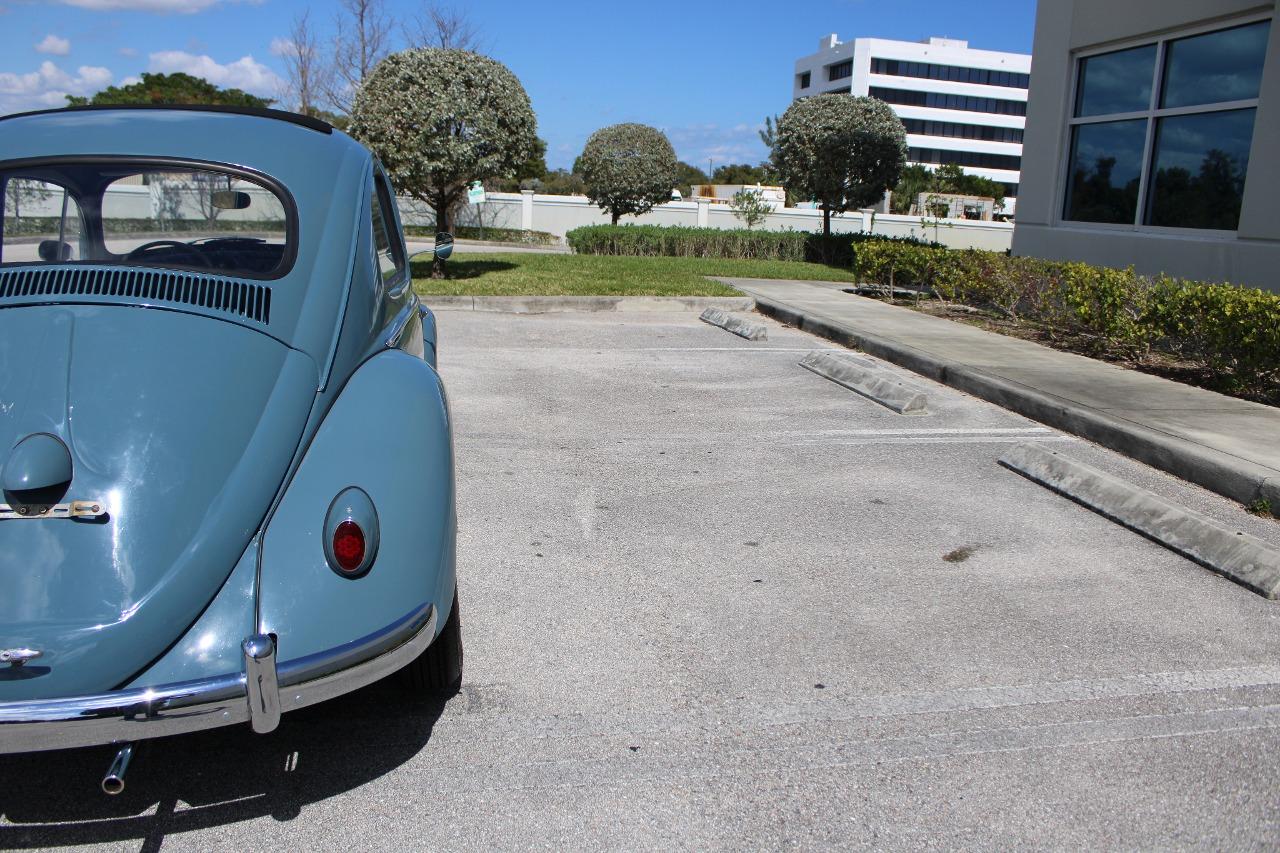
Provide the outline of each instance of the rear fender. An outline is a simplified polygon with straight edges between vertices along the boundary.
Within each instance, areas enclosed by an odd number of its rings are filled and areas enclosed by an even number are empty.
[[[264,533],[259,585],[260,632],[276,634],[281,661],[320,652],[376,632],[424,602],[434,602],[439,614],[436,625],[445,625],[454,592],[456,527],[452,441],[446,397],[439,376],[424,360],[399,350],[387,350],[372,357],[357,369],[324,419]],[[333,498],[352,485],[367,492],[378,516],[380,540],[374,562],[368,573],[356,579],[339,576],[326,562],[323,542],[325,518]]]
[[[424,357],[433,368],[437,368],[437,326],[435,314],[424,305],[420,305],[419,310],[421,318],[422,336],[424,343]]]

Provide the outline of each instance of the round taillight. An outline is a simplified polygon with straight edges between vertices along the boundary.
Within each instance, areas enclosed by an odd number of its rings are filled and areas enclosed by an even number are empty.
[[[333,555],[340,569],[345,572],[352,573],[358,570],[364,562],[366,551],[366,543],[364,531],[354,520],[345,520],[338,525],[333,534],[332,547]]]

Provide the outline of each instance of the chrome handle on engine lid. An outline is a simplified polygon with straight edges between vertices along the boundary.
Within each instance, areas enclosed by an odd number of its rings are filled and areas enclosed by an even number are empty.
[[[107,515],[106,507],[101,501],[85,500],[76,500],[71,502],[52,505],[23,505],[11,506],[7,504],[0,504],[0,520],[26,520],[79,518],[88,519],[98,518]]]

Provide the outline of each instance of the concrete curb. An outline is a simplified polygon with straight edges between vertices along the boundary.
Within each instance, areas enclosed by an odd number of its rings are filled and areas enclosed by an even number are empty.
[[[638,312],[700,311],[710,308],[744,311],[754,310],[755,300],[749,297],[665,297],[643,296],[424,296],[421,301],[432,309],[467,310],[522,314],[533,314],[567,312]]]
[[[767,339],[767,330],[764,325],[746,320],[732,315],[726,311],[715,307],[709,307],[699,316],[701,321],[723,329],[751,341],[762,341]]]
[[[841,385],[902,415],[927,415],[927,396],[923,390],[901,381],[884,371],[829,352],[816,351],[809,354],[800,362],[800,366]]]
[[[1272,470],[1227,453],[1208,448],[1072,402],[973,367],[952,363],[896,341],[863,332],[856,332],[821,318],[812,317],[784,303],[764,298],[756,298],[757,310],[786,324],[883,359],[1037,421],[1084,438],[1244,504],[1266,497],[1274,507],[1280,506],[1280,482]]]
[[[1257,537],[1227,529],[1200,513],[1175,505],[1146,490],[1035,444],[1019,444],[999,459],[1000,464],[1090,509],[1271,600],[1280,596],[1280,551]]]

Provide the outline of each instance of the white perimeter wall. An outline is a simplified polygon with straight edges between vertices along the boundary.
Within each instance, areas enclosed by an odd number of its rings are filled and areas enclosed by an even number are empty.
[[[482,205],[467,205],[460,209],[457,225],[549,232],[562,240],[568,231],[584,225],[609,224],[610,218],[584,196],[537,195],[530,193],[490,193]],[[933,240],[953,248],[974,248],[1006,252],[1011,246],[1013,226],[1008,223],[942,219],[937,220],[919,217],[853,212],[831,216],[833,233],[872,232],[879,235]],[[685,201],[663,204],[642,217],[625,216],[621,223],[737,229],[745,227],[727,205]],[[786,208],[772,212],[759,227],[766,230],[820,232],[824,224],[821,210]],[[115,216],[147,218],[153,215],[152,200],[147,187],[117,187],[109,191]],[[429,208],[414,199],[398,198],[403,224],[430,226],[435,220]],[[61,199],[23,204],[22,216],[58,216]],[[229,220],[244,217],[245,211],[223,211],[219,218]],[[203,219],[193,205],[181,213],[182,218]]]
[[[464,206],[458,214],[457,225],[515,229],[548,232],[563,240],[568,231],[584,225],[609,224],[611,218],[584,197],[509,193],[489,193],[485,204]],[[932,240],[954,248],[974,248],[1006,252],[1011,246],[1013,226],[1007,223],[964,220],[937,220],[886,214],[874,215],[852,212],[832,216],[832,231],[839,233],[872,232],[878,235]],[[642,217],[624,216],[620,224],[672,225],[734,229],[745,227],[728,206],[691,201],[665,203]],[[809,209],[788,208],[771,213],[759,228],[776,231],[786,230],[820,232],[823,226],[822,211]],[[435,218],[427,207],[412,199],[399,198],[399,205],[404,224],[430,226]]]

